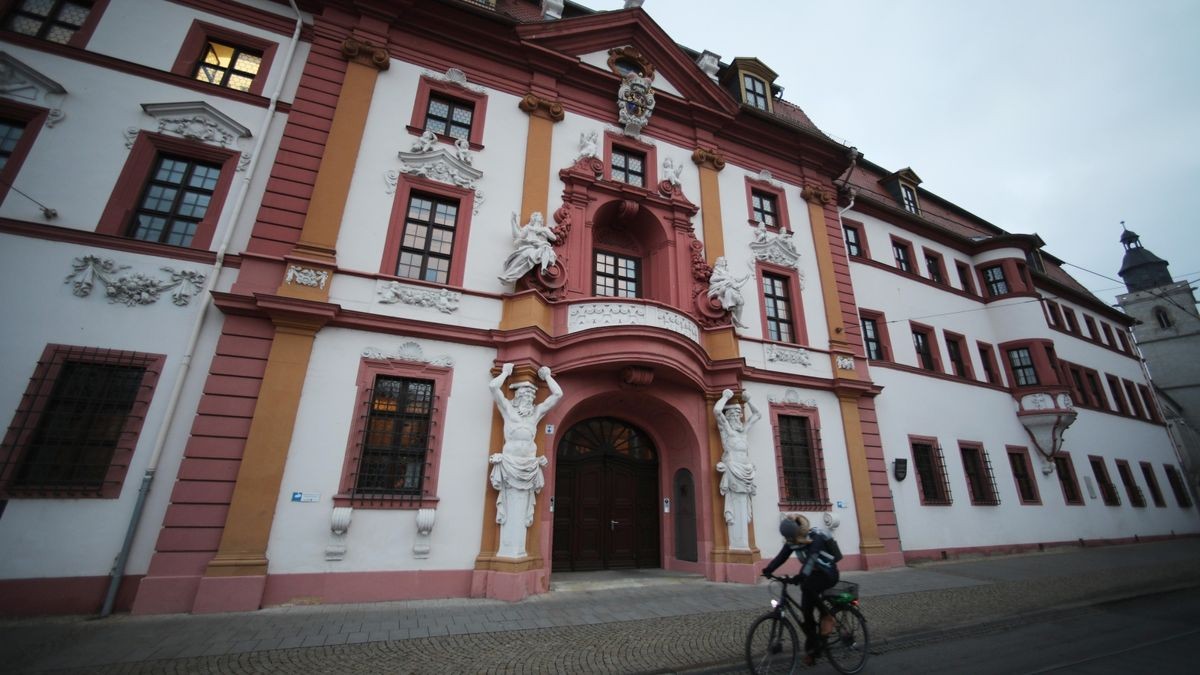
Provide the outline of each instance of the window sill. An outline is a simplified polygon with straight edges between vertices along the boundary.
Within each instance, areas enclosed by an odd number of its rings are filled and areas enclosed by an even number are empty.
[[[370,510],[414,510],[426,508],[436,508],[440,499],[436,497],[412,497],[389,495],[361,495],[353,496],[345,494],[340,494],[333,497],[333,504],[337,507],[347,507]]]

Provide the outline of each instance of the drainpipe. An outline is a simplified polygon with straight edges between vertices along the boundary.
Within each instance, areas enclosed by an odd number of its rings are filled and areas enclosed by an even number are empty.
[[[119,585],[124,574],[134,537],[142,516],[146,500],[168,435],[175,417],[182,391],[212,298],[211,292],[216,286],[229,245],[244,207],[255,170],[273,120],[278,101],[290,70],[290,65],[299,42],[303,18],[294,0],[288,0],[296,19],[295,28],[284,57],[277,82],[264,114],[248,165],[245,169],[240,192],[226,220],[228,225],[218,248],[214,265],[203,289],[196,297],[201,303],[194,322],[164,414],[163,422],[159,428],[148,464],[142,479],[121,549],[114,562],[107,592],[100,614],[102,618],[111,615]]]

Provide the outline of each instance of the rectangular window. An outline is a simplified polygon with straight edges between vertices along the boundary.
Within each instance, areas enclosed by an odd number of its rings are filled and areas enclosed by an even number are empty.
[[[1137,484],[1128,462],[1124,460],[1116,460],[1119,475],[1132,506],[1137,507],[1146,507],[1146,502],[1144,496],[1140,488]]]
[[[1157,406],[1157,402],[1153,397],[1148,387],[1144,385],[1136,385],[1140,395],[1141,399],[1150,419],[1155,422],[1160,423],[1162,422]]]
[[[1071,458],[1068,454],[1060,453],[1054,456],[1055,469],[1063,494],[1065,503],[1069,505],[1080,505],[1084,503]]]
[[[892,244],[896,266],[899,270],[909,273],[913,273],[912,262],[911,245],[907,242],[893,238]]]
[[[354,473],[354,485],[350,496],[357,497],[365,495],[407,495],[416,497],[422,494],[433,416],[434,382],[381,375],[376,377],[370,398],[367,419],[363,431],[361,451]]]
[[[924,255],[927,272],[929,279],[938,284],[945,284],[946,282],[944,267],[944,262],[942,256],[929,250],[925,250]]]
[[[952,366],[953,375],[968,379],[973,379],[973,373],[966,348],[966,342],[964,337],[946,332],[945,335],[947,351],[947,356]]]
[[[61,44],[70,44],[74,36],[81,30],[94,4],[91,0],[23,0],[13,3],[13,7],[4,20],[4,29],[14,32]]]
[[[1106,375],[1106,379],[1113,398],[1115,410],[1122,414],[1130,415],[1130,410],[1125,400],[1122,386],[1119,379],[1111,375]]]
[[[1115,341],[1112,329],[1107,323],[1100,323],[1106,344],[1110,347],[1116,348],[1116,341]]]
[[[115,350],[48,345],[38,363],[0,449],[0,495],[61,497],[66,498],[89,497],[118,498],[163,361],[163,356]]]
[[[1084,370],[1084,376],[1091,396],[1095,401],[1095,405],[1100,408],[1106,410],[1110,407],[1099,381],[1098,374],[1094,371],[1088,371]]]
[[[880,361],[885,359],[885,354],[884,345],[881,339],[876,319],[873,318],[861,317],[861,323],[864,343],[867,359]]]
[[[187,158],[182,156],[161,154],[146,182],[129,226],[127,236],[141,240],[189,247],[207,213],[220,179],[222,165]]]
[[[1019,387],[1026,386],[1037,386],[1039,382],[1036,371],[1034,367],[1031,355],[1027,347],[1008,350],[1009,361],[1015,380],[1015,385]]]
[[[941,449],[932,443],[918,440],[912,442],[911,446],[921,497],[922,505],[951,505],[952,499]]]
[[[982,342],[977,342],[977,347],[987,383],[998,385],[1003,385],[1000,380],[998,367],[995,358],[993,348],[990,344]]]
[[[1085,324],[1088,329],[1090,339],[1097,342],[1100,342],[1100,334],[1094,319],[1088,315],[1084,315]]]
[[[601,296],[635,298],[640,296],[639,282],[640,276],[640,261],[635,258],[599,251],[595,251],[595,266],[594,291],[595,295]]]
[[[975,295],[970,266],[962,262],[956,261],[955,265],[962,290],[968,294]]]
[[[820,443],[816,430],[811,427],[809,418],[803,416],[779,415],[777,419],[779,436],[778,443],[781,466],[781,500],[789,505],[808,504],[816,505],[826,503],[823,469],[820,454]]]
[[[917,357],[918,365],[923,369],[936,372],[939,372],[935,362],[930,343],[930,333],[923,329],[918,329],[914,328],[912,332],[914,346]]]
[[[1063,312],[1067,330],[1072,333],[1077,335],[1080,334],[1079,324],[1078,323],[1075,312],[1071,308],[1063,307]]]
[[[15,120],[0,120],[0,171],[3,171],[22,137],[25,129],[25,124]]]
[[[964,471],[966,477],[972,504],[979,505],[999,505],[1000,502],[990,461],[982,446],[973,444],[960,444],[960,450]]]
[[[1048,322],[1051,327],[1060,328],[1062,327],[1062,316],[1058,304],[1052,301],[1046,301],[1046,307],[1048,318]]]
[[[1009,288],[1002,265],[997,265],[984,268],[983,273],[987,290],[989,296],[994,297],[1005,295],[1009,293]]]
[[[1129,402],[1132,413],[1135,417],[1147,417],[1144,411],[1135,386],[1132,382],[1125,380],[1123,383],[1125,393]]]
[[[1140,464],[1144,479],[1150,492],[1153,501],[1156,507],[1162,508],[1166,506],[1165,500],[1153,470],[1152,464],[1148,462],[1141,462]]]
[[[1105,465],[1103,458],[1095,456],[1090,456],[1089,459],[1095,481],[1096,481],[1101,492],[1102,499],[1106,505],[1113,506],[1119,506],[1121,502],[1115,487],[1110,478]]]
[[[254,80],[261,68],[263,61],[262,51],[214,40],[208,40],[203,53],[197,61],[193,75],[195,79],[222,87],[247,92],[251,90]]]
[[[756,190],[752,190],[751,194],[752,210],[753,219],[757,222],[762,222],[765,226],[774,228],[779,226],[777,218],[778,211],[776,197],[772,195]]]
[[[1131,353],[1132,351],[1125,329],[1119,329],[1116,334],[1119,340],[1120,346],[1120,350],[1127,353]]]
[[[471,130],[474,114],[474,107],[472,103],[444,97],[437,95],[431,95],[429,99],[425,117],[424,128],[437,134],[457,139],[470,140]]]
[[[1073,399],[1080,405],[1092,404],[1084,388],[1084,384],[1082,372],[1078,367],[1063,364],[1064,368],[1069,372],[1073,389]]]
[[[396,276],[439,283],[448,283],[451,263],[459,207],[457,202],[414,193],[410,196],[396,270]]]
[[[905,210],[915,214],[919,214],[919,209],[916,195],[914,190],[908,185],[901,184],[900,186],[902,195],[903,206]]]
[[[1029,454],[1027,448],[1010,446],[1007,451],[1010,466],[1021,504],[1040,504],[1040,496],[1033,475]]]
[[[795,342],[795,327],[789,292],[788,278],[782,276],[763,272],[763,292],[767,333],[767,339],[784,342]]]
[[[1164,465],[1168,480],[1179,506],[1183,508],[1191,508],[1192,502],[1178,470],[1175,466],[1169,465]]]
[[[843,228],[847,249],[847,254],[852,257],[864,257],[863,252],[863,248],[861,240],[861,233],[858,228],[846,224]]]
[[[761,80],[750,75],[743,74],[743,81],[746,98],[746,103],[756,108],[763,110],[769,110],[765,83]]]
[[[645,187],[645,154],[613,147],[611,151],[611,176],[612,180],[639,187]]]

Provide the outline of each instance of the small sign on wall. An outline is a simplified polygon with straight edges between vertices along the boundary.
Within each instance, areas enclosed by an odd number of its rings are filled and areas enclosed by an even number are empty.
[[[842,509],[846,508],[845,503],[843,500],[837,500],[836,503],[836,507],[840,509]]]
[[[298,503],[312,503],[319,502],[320,498],[320,493],[314,492],[305,492],[295,491],[291,493],[291,501]]]
[[[547,424],[545,427],[545,434],[548,436],[554,434],[555,430],[555,425],[551,424]]]

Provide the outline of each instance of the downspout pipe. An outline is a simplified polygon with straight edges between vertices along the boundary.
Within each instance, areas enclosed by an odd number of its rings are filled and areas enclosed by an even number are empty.
[[[108,588],[100,614],[101,618],[109,616],[112,612],[118,590],[126,568],[130,551],[160,459],[177,412],[181,395],[208,311],[212,304],[212,294],[224,265],[225,257],[245,205],[251,183],[277,108],[277,104],[290,71],[290,67],[300,40],[303,18],[294,0],[287,0],[296,18],[295,28],[285,54],[275,87],[263,116],[249,162],[245,170],[240,191],[226,219],[227,227],[218,247],[213,268],[202,291],[196,296],[200,303],[170,395],[138,493],[121,547],[112,567]]]

